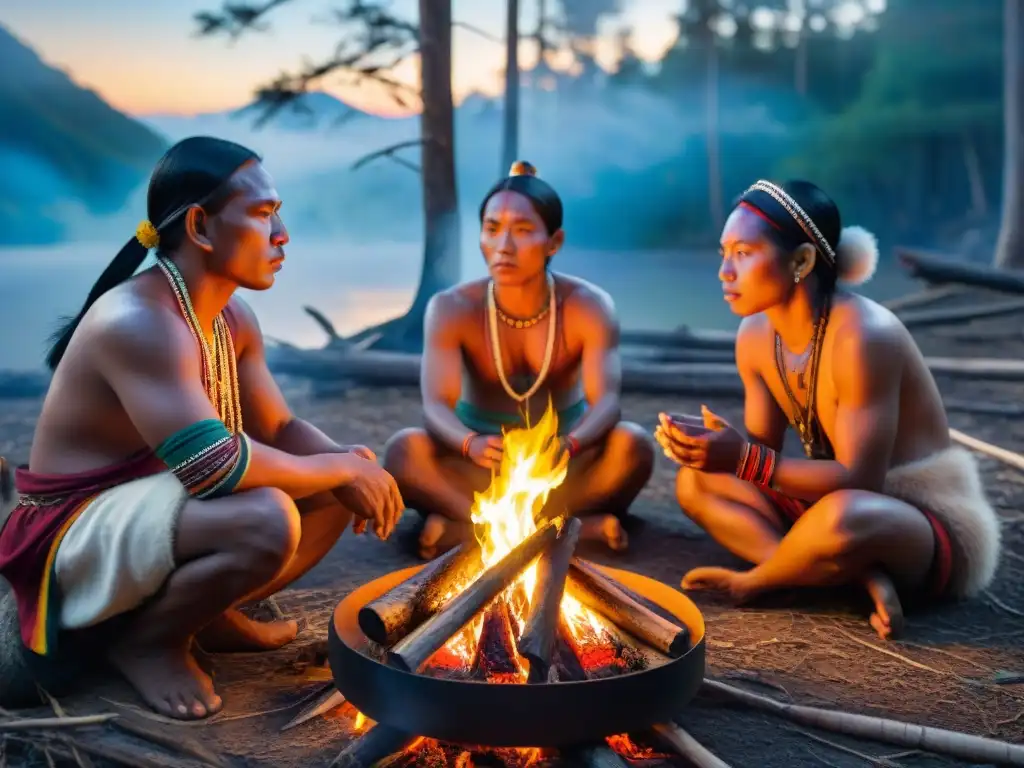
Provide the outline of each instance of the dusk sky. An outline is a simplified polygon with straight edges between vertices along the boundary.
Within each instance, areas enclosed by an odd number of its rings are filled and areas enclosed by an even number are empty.
[[[324,18],[332,6],[330,0],[294,0],[271,14],[272,26],[268,32],[247,34],[232,45],[225,37],[196,39],[193,12],[219,8],[219,0],[91,0],[33,0],[6,6],[0,21],[51,64],[67,69],[78,83],[94,89],[115,107],[132,114],[175,113],[190,114],[236,107],[251,100],[254,88],[270,80],[283,69],[297,69],[306,57],[316,60],[330,53],[339,38],[337,28],[315,20]],[[670,16],[680,10],[684,0],[625,0],[623,15],[608,19],[601,30],[607,38],[599,48],[599,59],[609,65],[614,59],[611,34],[624,23],[635,29],[634,45],[642,57],[655,60],[671,42],[677,30]],[[501,92],[502,45],[462,28],[454,29],[454,84],[457,100],[470,91]],[[453,19],[478,27],[499,38],[504,37],[504,2],[497,0],[453,0]],[[375,89],[358,92],[328,88],[358,107],[379,112],[395,111],[394,102]],[[521,28],[525,34],[536,26],[536,2],[522,0]],[[417,0],[393,0],[391,7],[399,13],[415,19]],[[523,43],[523,65],[530,66],[534,58],[534,44]],[[415,81],[415,64],[398,74]]]

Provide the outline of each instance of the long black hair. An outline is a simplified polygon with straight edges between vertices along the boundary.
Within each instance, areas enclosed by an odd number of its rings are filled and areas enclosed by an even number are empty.
[[[834,292],[839,274],[837,264],[826,255],[821,244],[816,241],[784,206],[770,194],[762,189],[751,188],[740,197],[736,204],[754,208],[771,226],[767,228],[769,236],[783,251],[790,253],[800,245],[810,243],[819,251],[812,273],[817,276],[821,290],[828,294]],[[842,222],[838,206],[826,193],[813,183],[803,180],[791,180],[778,185],[810,218],[834,254],[839,250]]]
[[[235,143],[211,137],[200,136],[185,139],[172,146],[157,163],[150,180],[147,199],[147,217],[159,235],[158,253],[169,254],[180,248],[185,236],[185,214],[190,207],[201,206],[208,214],[216,214],[231,197],[231,188],[227,182],[238,169],[248,162],[261,159],[254,151]],[[75,331],[89,309],[103,294],[132,276],[145,259],[149,249],[134,235],[113,259],[92,287],[81,309],[54,334],[45,362],[52,372],[59,364]]]
[[[526,197],[545,225],[549,236],[561,229],[563,224],[563,206],[559,195],[549,184],[538,177],[536,167],[525,161],[516,161],[512,165],[508,176],[496,183],[485,195],[479,210],[480,221],[483,222],[486,206],[491,197],[502,191],[513,191]]]

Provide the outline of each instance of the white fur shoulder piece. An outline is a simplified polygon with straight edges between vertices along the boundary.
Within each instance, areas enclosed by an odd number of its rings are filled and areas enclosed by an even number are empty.
[[[850,226],[842,229],[836,253],[838,272],[838,280],[844,284],[856,286],[866,283],[875,273],[879,258],[877,239],[871,232],[859,226]]]

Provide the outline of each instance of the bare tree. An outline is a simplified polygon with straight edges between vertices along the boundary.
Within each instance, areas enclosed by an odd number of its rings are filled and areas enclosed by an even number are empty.
[[[506,57],[502,155],[502,168],[499,175],[507,173],[511,165],[517,158],[519,150],[520,92],[520,71],[518,55],[519,35],[518,23],[519,19],[519,0],[506,0],[507,10],[506,37]]]
[[[1004,169],[1002,219],[994,260],[996,266],[1008,268],[1024,268],[1024,177],[1024,51],[1024,0],[1004,0]]]
[[[460,270],[459,225],[454,153],[454,111],[451,84],[451,0],[419,0],[419,26],[392,14],[379,0],[349,0],[331,13],[331,20],[340,26],[342,37],[331,56],[320,62],[308,64],[298,73],[282,73],[273,82],[257,89],[257,106],[262,109],[257,125],[265,124],[284,108],[306,110],[301,97],[312,89],[325,87],[329,80],[349,84],[371,81],[383,87],[397,103],[407,107],[421,106],[420,140],[380,149],[354,163],[356,169],[377,158],[388,158],[421,173],[425,227],[425,242],[420,282],[408,313],[351,337],[375,348],[414,350],[422,347],[424,310],[431,295],[458,282]],[[200,35],[225,34],[233,39],[247,31],[267,29],[268,14],[291,0],[267,0],[263,4],[226,2],[219,11],[195,14]],[[420,59],[420,88],[412,87],[393,78],[391,72],[401,62],[418,52]],[[400,157],[396,152],[411,146],[421,147],[420,167]]]

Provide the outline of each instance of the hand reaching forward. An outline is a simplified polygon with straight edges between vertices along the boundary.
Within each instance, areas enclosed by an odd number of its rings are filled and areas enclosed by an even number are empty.
[[[404,503],[394,478],[377,463],[376,458],[369,459],[355,451],[339,455],[348,473],[348,481],[334,492],[344,505],[357,517],[353,524],[353,530],[357,535],[364,531],[368,523],[372,522],[374,531],[378,538],[385,540],[391,535],[404,509]]]

